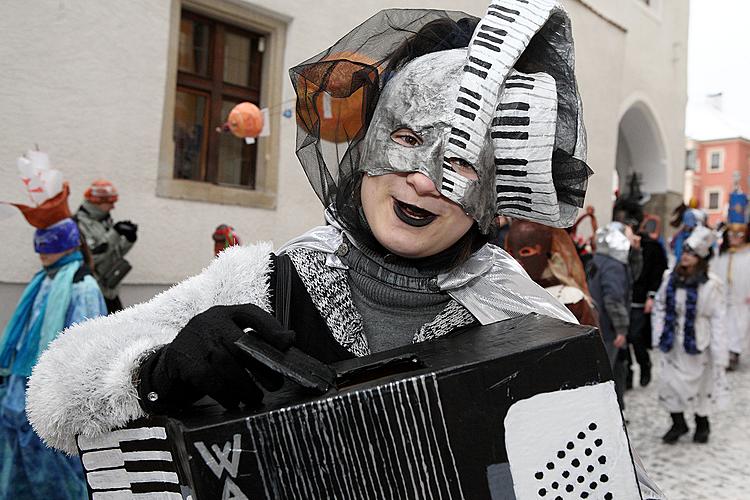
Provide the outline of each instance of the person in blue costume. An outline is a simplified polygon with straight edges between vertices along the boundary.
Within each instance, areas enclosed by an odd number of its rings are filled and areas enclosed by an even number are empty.
[[[679,264],[683,248],[683,243],[691,234],[695,227],[705,225],[705,214],[697,209],[689,208],[684,213],[682,217],[682,224],[680,229],[677,234],[673,237],[672,244],[675,260],[675,265]]]
[[[19,207],[32,225],[38,226],[34,236],[34,247],[43,267],[33,277],[22,294],[17,306],[0,337],[0,425],[0,498],[17,500],[50,498],[59,499],[85,499],[88,494],[79,458],[65,454],[47,447],[33,430],[27,419],[25,408],[27,381],[40,354],[66,327],[107,313],[103,296],[84,258],[80,245],[80,234],[75,221],[67,217],[47,225],[56,218],[67,213],[67,186],[56,200],[50,200],[39,207]]]

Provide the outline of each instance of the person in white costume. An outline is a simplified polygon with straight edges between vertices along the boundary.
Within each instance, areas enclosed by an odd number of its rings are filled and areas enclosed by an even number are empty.
[[[726,324],[729,346],[729,363],[728,370],[732,371],[738,368],[741,354],[747,350],[750,331],[750,238],[746,216],[748,201],[747,196],[736,189],[730,196],[728,215],[728,222],[719,256],[711,268],[726,284]]]
[[[689,431],[684,414],[688,411],[694,411],[696,427],[693,440],[698,443],[707,443],[710,434],[709,415],[715,407],[725,407],[728,396],[728,388],[725,372],[728,361],[727,338],[725,324],[724,285],[720,278],[708,271],[708,264],[715,238],[714,232],[703,226],[695,228],[686,241],[680,260],[673,270],[666,272],[655,300],[652,315],[652,325],[654,333],[654,345],[661,350],[660,365],[659,401],[672,417],[672,426],[662,438],[665,443],[673,443]]]

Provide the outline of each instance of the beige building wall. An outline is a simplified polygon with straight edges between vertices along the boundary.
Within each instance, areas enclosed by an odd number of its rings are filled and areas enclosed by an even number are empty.
[[[588,143],[588,164],[595,173],[590,179],[585,204],[594,206],[598,220],[603,216],[608,217],[612,200],[612,180],[616,157],[618,120],[619,122],[620,93],[617,89],[622,81],[628,34],[622,26],[603,16],[585,3],[577,0],[566,0],[564,4],[572,18],[576,55],[576,71],[583,104]]]
[[[631,158],[621,173],[621,187],[626,180],[626,174],[637,172],[643,176],[643,189],[652,195],[652,201],[645,208],[664,216],[681,202],[683,189],[683,174],[685,166],[685,109],[687,102],[687,51],[689,2],[684,0],[650,0],[650,6],[643,0],[585,0],[586,3],[627,30],[625,51],[621,83],[612,90],[619,92],[620,104],[618,108],[621,139],[627,141]]]
[[[83,2],[72,0],[0,1],[0,111],[0,200],[22,200],[15,167],[17,156],[38,144],[72,183],[71,208],[76,208],[89,181],[101,177],[111,179],[122,193],[113,217],[132,220],[140,225],[138,242],[128,257],[134,268],[125,281],[124,301],[131,302],[201,270],[212,258],[211,232],[218,223],[232,223],[245,242],[272,240],[276,245],[322,222],[322,210],[294,155],[295,120],[276,116],[272,121],[272,134],[261,143],[262,158],[271,174],[261,182],[260,195],[236,190],[226,198],[255,197],[271,209],[175,199],[184,195],[185,187],[171,182],[171,137],[179,14],[182,4],[241,25],[248,22],[276,33],[270,38],[262,100],[265,105],[290,101],[295,97],[285,70],[322,50],[379,9],[395,7],[460,9],[477,16],[484,12],[487,1],[277,0],[146,0]],[[675,174],[682,158],[685,85],[685,47],[687,32],[687,1],[664,0],[659,16],[652,16],[634,0],[563,0],[573,19],[578,56],[577,68],[589,135],[590,163],[595,172],[587,198],[600,214],[608,214],[616,153],[619,120],[630,101],[639,96],[652,107],[668,150],[667,180],[670,190],[681,191],[681,177]],[[4,324],[20,289],[39,267],[31,245],[33,231],[19,215],[0,220],[0,325]]]

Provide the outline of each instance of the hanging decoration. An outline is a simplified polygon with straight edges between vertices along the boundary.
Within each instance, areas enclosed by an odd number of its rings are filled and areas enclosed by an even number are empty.
[[[254,104],[249,102],[241,102],[234,107],[229,113],[225,127],[234,135],[239,138],[257,138],[263,131],[265,120],[263,111]]]
[[[297,119],[299,126],[310,132],[320,127],[320,137],[324,140],[335,143],[349,142],[364,128],[363,103],[365,88],[357,83],[351,76],[362,69],[364,77],[375,77],[376,71],[371,71],[379,65],[373,60],[365,55],[349,51],[343,51],[330,54],[317,63],[311,65],[302,71],[304,78],[298,79],[298,85],[305,87],[297,89],[298,100],[309,104],[298,108]],[[312,82],[321,82],[323,89]],[[331,64],[320,64],[328,60]]]

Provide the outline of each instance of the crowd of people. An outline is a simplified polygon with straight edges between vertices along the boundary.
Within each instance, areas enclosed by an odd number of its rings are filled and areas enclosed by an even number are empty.
[[[687,210],[674,244],[675,264],[668,270],[667,253],[656,231],[645,228],[642,208],[631,200],[617,200],[610,223],[595,233],[588,258],[583,259],[567,231],[582,205],[590,169],[585,162],[585,140],[567,15],[552,1],[541,16],[536,9],[521,25],[529,31],[509,59],[481,60],[481,69],[465,70],[479,59],[471,54],[472,35],[489,27],[508,18],[490,9],[486,19],[442,11],[389,11],[371,18],[328,50],[292,70],[301,120],[297,155],[324,206],[327,225],[315,228],[275,251],[263,245],[242,246],[232,226],[219,225],[212,236],[217,257],[207,269],[147,302],[121,311],[120,284],[132,267],[124,257],[137,241],[138,225],[128,220],[115,222],[111,215],[119,193],[109,181],[94,181],[75,215],[67,208],[68,186],[35,207],[18,207],[36,229],[34,243],[42,265],[24,292],[0,342],[2,420],[0,495],[12,498],[82,497],[86,490],[78,461],[44,445],[75,454],[75,435],[101,435],[144,415],[179,412],[207,394],[226,408],[259,404],[264,394],[257,384],[279,387],[262,369],[241,363],[234,342],[250,327],[263,342],[282,350],[293,344],[326,364],[440,337],[470,325],[491,323],[532,312],[599,327],[620,401],[632,378],[631,364],[639,363],[641,386],[652,382],[651,346],[659,351],[659,398],[674,423],[662,439],[670,444],[688,431],[685,413],[695,413],[695,442],[707,442],[712,409],[727,400],[726,369],[737,368],[746,340],[747,316],[748,297],[742,264],[747,257],[747,222],[730,221],[720,246],[698,210]],[[362,113],[367,116],[346,155],[326,164],[316,101],[304,93],[309,87],[339,92],[344,80],[347,88],[365,88]],[[516,143],[491,127],[503,126],[504,112],[550,144]],[[356,59],[341,61],[354,48],[369,51],[366,60],[382,62],[375,67]],[[467,79],[490,72],[496,79],[467,91]],[[481,103],[459,114],[457,106],[470,102],[463,93]],[[524,15],[526,7],[519,1],[512,15]],[[506,80],[539,84],[502,85]],[[466,130],[479,131],[472,143]],[[535,181],[519,188],[526,176]]]
[[[589,245],[567,259],[567,265],[553,266],[552,261],[564,262],[551,243],[551,229],[521,221],[503,221],[509,228],[502,244],[524,267],[532,278],[569,307],[581,323],[599,327],[612,369],[620,407],[625,409],[623,393],[633,387],[634,365],[639,365],[640,385],[647,386],[652,380],[652,363],[659,362],[658,398],[671,417],[672,425],[662,437],[665,443],[673,443],[690,431],[684,414],[692,412],[695,420],[694,443],[707,443],[710,435],[709,415],[717,409],[726,408],[730,392],[726,372],[738,369],[741,353],[747,349],[750,306],[750,249],[747,218],[747,196],[737,188],[731,197],[726,221],[715,228],[706,227],[706,215],[699,209],[682,206],[675,210],[677,231],[666,246],[660,238],[658,219],[645,213],[635,197],[618,198],[613,208],[612,222],[597,231]],[[577,283],[575,295],[563,295],[565,288],[554,288],[549,285]],[[574,280],[585,260],[585,281]],[[652,346],[658,354],[651,354]]]
[[[26,389],[29,376],[42,351],[65,329],[78,323],[122,310],[123,306],[119,296],[120,284],[132,267],[124,257],[136,243],[138,226],[129,220],[114,221],[111,214],[120,195],[114,185],[108,180],[95,180],[83,193],[83,202],[73,215],[67,202],[71,190],[67,183],[61,183],[50,192],[33,198],[34,205],[15,204],[28,222],[34,228],[33,249],[38,256],[41,267],[24,290],[14,311],[4,328],[0,341],[0,460],[0,498],[60,498],[61,491],[66,498],[86,498],[87,491],[79,458],[65,455],[46,446],[30,426],[26,414]],[[227,248],[239,244],[239,239],[231,226],[220,224],[213,233],[214,255]],[[20,159],[32,165],[50,163],[46,153],[33,151]],[[22,178],[24,184],[29,190],[29,182]]]
[[[3,419],[0,428],[0,498],[57,498],[61,491],[75,498],[85,498],[87,492],[79,459],[53,450],[46,446],[30,427],[26,414],[26,386],[33,367],[44,350],[64,329],[86,320],[116,312],[123,308],[118,293],[120,283],[131,268],[124,255],[131,249],[137,238],[137,226],[129,221],[112,222],[111,212],[118,199],[117,191],[110,181],[96,180],[85,190],[83,202],[76,213],[72,214],[68,204],[69,184],[53,181],[60,173],[49,167],[49,159],[45,153],[34,151],[19,159],[19,165],[27,166],[33,173],[29,179],[22,176],[23,184],[32,196],[33,205],[15,204],[30,225],[35,228],[33,244],[42,268],[31,278],[0,338],[0,411]]]

